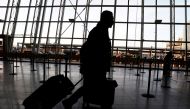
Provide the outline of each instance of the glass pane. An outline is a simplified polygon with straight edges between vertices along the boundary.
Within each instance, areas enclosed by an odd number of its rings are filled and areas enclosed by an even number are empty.
[[[30,38],[25,38],[25,43],[31,43],[32,41],[32,39]]]
[[[103,6],[102,11],[108,10],[112,12],[114,16],[114,7],[104,7]]]
[[[12,30],[12,28],[10,28],[14,25],[13,24],[12,22],[10,22],[6,23],[6,24],[4,33],[10,35]]]
[[[126,45],[126,41],[120,41],[114,40],[114,47],[118,46],[122,47],[120,46],[125,47]]]
[[[141,20],[141,8],[139,7],[130,7],[129,10],[129,22],[140,22]]]
[[[147,7],[147,9],[145,6],[144,11],[144,21],[147,22],[155,22],[156,18],[155,17],[155,8],[151,7]]]
[[[116,25],[115,23],[115,39],[126,39],[126,32],[127,28],[126,24],[121,24],[117,23]]]
[[[147,40],[155,40],[155,24],[144,24],[144,39]]]
[[[175,23],[185,23],[185,8],[175,8]]]
[[[38,8],[34,9],[36,8],[31,8],[30,11],[29,17],[29,21],[37,20],[38,16],[38,12],[40,10]],[[28,11],[27,9],[24,15],[25,17],[24,21],[25,20],[26,20],[27,15]],[[22,14],[24,14],[19,12],[21,17],[19,18],[22,19]],[[42,12],[39,19],[40,21],[42,18]],[[43,12],[43,7],[42,10]]]
[[[4,23],[0,22],[0,33],[2,33],[3,29],[3,24]]]
[[[30,0],[21,0],[20,5],[21,6],[29,6],[29,4]],[[7,1],[8,1],[9,0],[7,0]]]
[[[140,41],[134,41],[134,48],[137,48],[135,47],[139,48],[140,46]]]
[[[185,38],[184,33],[185,26],[183,25],[175,25],[175,40],[179,40],[177,39],[182,38],[183,42]]]
[[[64,21],[68,21],[70,19],[74,19],[75,11],[73,7],[66,7],[64,13]]]
[[[187,41],[190,42],[190,25],[187,25]]]
[[[66,0],[66,5],[76,5],[76,1],[78,0]],[[77,1],[82,1],[83,2],[85,0],[79,0]]]
[[[103,0],[91,0],[91,3],[89,4],[94,5],[101,5],[101,1]]]
[[[101,10],[100,9],[102,8],[98,7],[91,7],[89,11],[89,21],[99,21],[100,19],[100,14]]]
[[[188,6],[187,11],[187,22],[190,23],[190,8]]]
[[[157,4],[160,5],[170,5],[170,0],[157,0]]]
[[[31,33],[32,25],[32,23],[28,23],[27,25],[26,36],[26,37],[30,37]],[[25,26],[25,28],[26,28],[26,27]],[[23,34],[24,34],[24,33],[23,32]]]
[[[8,12],[7,16],[8,14],[7,19],[7,20],[11,20],[9,21],[14,20],[14,19],[13,15],[14,17],[15,13],[16,8],[9,8]],[[12,14],[11,12],[12,9]],[[13,12],[14,12],[14,13],[13,14]]]
[[[41,38],[41,44],[46,44],[46,42],[47,38]]]
[[[7,4],[8,0],[1,0],[0,6],[7,6]]]
[[[141,33],[141,25],[139,24],[129,24],[129,29],[128,30],[129,34],[128,32],[128,38],[131,39],[140,39]]]
[[[15,34],[23,34],[24,32],[25,27],[25,23],[17,23],[16,27]],[[12,27],[11,26],[11,28],[12,28]]]
[[[53,11],[52,17],[53,15],[52,20],[53,21],[58,21],[59,16],[58,18],[59,14],[59,7],[55,7],[54,6]],[[67,18],[67,20],[68,20],[68,19]]]
[[[53,0],[47,0],[47,6],[52,6]]]
[[[147,5],[155,5],[155,0],[144,0],[144,4]]]
[[[78,5],[86,5],[87,4],[87,0],[78,0]],[[75,1],[77,0],[73,0],[71,1]],[[68,1],[69,0],[67,0],[67,1]],[[94,0],[92,0],[92,1],[93,1]]]
[[[40,3],[39,2],[38,0],[37,0],[32,0],[31,6],[35,6]],[[23,1],[25,0],[21,0]],[[37,4],[36,5],[36,3],[37,3]]]
[[[84,7],[77,7],[76,19],[74,20],[79,21],[84,21],[85,19],[85,13],[86,11]]]
[[[82,23],[75,23],[75,29],[74,34],[74,38],[82,38],[83,36],[84,28],[84,24]]]
[[[55,0],[55,3],[54,4],[59,6],[61,2],[61,0]],[[67,2],[66,1],[66,3],[67,3]]]
[[[128,41],[127,43],[127,47],[130,48],[132,47],[133,49],[135,45],[134,46],[134,41]]]
[[[117,7],[116,10],[116,22],[126,22],[127,20],[127,8],[125,7],[126,8],[122,7]]]
[[[117,0],[117,5],[128,5],[128,1],[130,0]]]
[[[71,39],[61,39],[60,42],[60,44],[69,44],[70,46],[71,42]]]
[[[21,38],[14,38],[13,45],[14,46],[16,47],[18,43],[22,43],[23,39]]]
[[[157,16],[158,14],[157,18],[161,20],[163,21],[161,22],[170,22],[170,8],[158,8],[158,11]]]
[[[187,5],[190,5],[190,0],[187,0]]]
[[[188,52],[187,50],[188,54],[188,58],[190,55],[190,43],[187,42],[187,48]],[[186,50],[186,43],[185,41],[182,45],[182,49],[185,50]]]
[[[19,10],[18,19],[16,20],[21,21],[26,21],[27,16],[28,12],[28,8],[20,8]]]
[[[74,39],[73,41],[73,45],[82,45],[83,43],[84,42],[80,39]]]
[[[63,23],[62,28],[62,33],[61,31],[62,35],[61,37],[68,37],[66,38],[71,37],[72,37],[73,25],[73,23]]]
[[[44,21],[49,21],[51,16],[50,17],[51,9],[52,8],[48,7],[47,6],[44,18]],[[52,17],[53,17],[53,16],[52,15]]]
[[[42,37],[47,37],[48,29],[48,25],[50,24],[47,23],[45,23],[43,24]]]
[[[166,43],[164,42],[157,42],[157,48],[160,49],[166,49]]]
[[[143,47],[151,49],[151,48],[154,49],[155,49],[155,42],[143,42]]]
[[[175,5],[185,5],[185,0],[175,0]]]
[[[157,28],[157,36],[158,40],[165,40],[170,41],[170,25],[158,25]]]
[[[51,38],[49,41],[50,44],[54,44],[55,42],[55,38]],[[62,43],[61,41],[60,43]]]
[[[4,20],[6,12],[6,8],[0,8],[1,12],[0,10],[0,16],[1,14],[0,19],[0,20]]]
[[[34,17],[35,19],[37,15],[35,15],[35,8],[30,8],[29,21],[33,21],[34,19]],[[37,14],[37,13],[36,12],[36,14]]]
[[[103,5],[114,5],[115,0],[103,0]]]
[[[130,3],[128,4],[133,5],[141,5],[141,0],[130,0]]]

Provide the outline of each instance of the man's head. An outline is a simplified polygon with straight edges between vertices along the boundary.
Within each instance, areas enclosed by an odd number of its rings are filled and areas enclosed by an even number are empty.
[[[104,11],[101,13],[100,22],[106,26],[106,27],[111,28],[113,24],[114,20],[113,22],[113,16],[112,12],[105,10],[107,11]]]

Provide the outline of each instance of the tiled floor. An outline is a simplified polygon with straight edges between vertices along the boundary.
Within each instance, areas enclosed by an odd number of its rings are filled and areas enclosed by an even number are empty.
[[[137,69],[132,69],[115,67],[113,70],[113,78],[117,81],[119,86],[116,88],[115,97],[115,102],[112,109],[190,109],[190,83],[185,81],[190,80],[190,76],[184,76],[184,72],[178,71],[173,71],[172,73],[171,88],[161,88],[161,82],[154,81],[157,75],[157,71],[151,70],[151,76],[150,93],[156,97],[154,98],[147,98],[142,96],[142,94],[147,94],[148,78],[149,71],[145,69],[145,73],[140,73],[140,76],[136,76]],[[8,62],[2,62],[1,60],[0,65],[0,109],[24,109],[22,104],[23,100],[33,92],[37,88],[43,84],[38,81],[43,80],[43,63],[36,63],[34,67],[36,71],[31,71],[33,68],[29,62],[19,62],[18,65],[20,67],[14,67],[14,73],[17,73],[17,75],[9,75],[13,73],[13,64],[9,64]],[[70,65],[68,71],[69,71],[68,76],[72,81],[74,84],[82,77],[79,73],[79,65]],[[61,67],[55,66],[54,64],[50,64],[50,68],[48,69],[46,64],[46,79],[51,76],[61,73],[64,74],[65,66],[61,64]],[[73,109],[82,109],[82,97],[73,107]],[[53,109],[63,109],[60,103]],[[162,72],[160,69],[159,74],[160,79]]]

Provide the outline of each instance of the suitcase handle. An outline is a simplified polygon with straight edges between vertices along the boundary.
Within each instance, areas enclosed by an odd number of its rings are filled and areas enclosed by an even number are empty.
[[[85,78],[82,77],[78,82],[73,85],[76,86]]]

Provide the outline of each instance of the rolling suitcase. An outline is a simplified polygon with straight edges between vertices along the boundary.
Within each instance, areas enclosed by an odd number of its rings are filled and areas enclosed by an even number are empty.
[[[35,91],[23,101],[23,105],[25,106],[25,109],[51,109],[59,102],[65,97],[69,94],[71,94],[75,86],[68,78],[63,76],[64,75],[58,75],[56,76],[50,77],[46,82]]]
[[[84,102],[83,106],[84,108],[87,107],[88,109],[89,104],[93,104],[100,105],[100,106],[105,108],[106,106],[106,108],[111,107],[114,103],[115,89],[118,85],[116,81],[117,80],[107,79],[107,86],[103,87],[95,87],[91,89],[90,88],[90,92],[88,89],[88,93],[84,94],[83,98]]]

